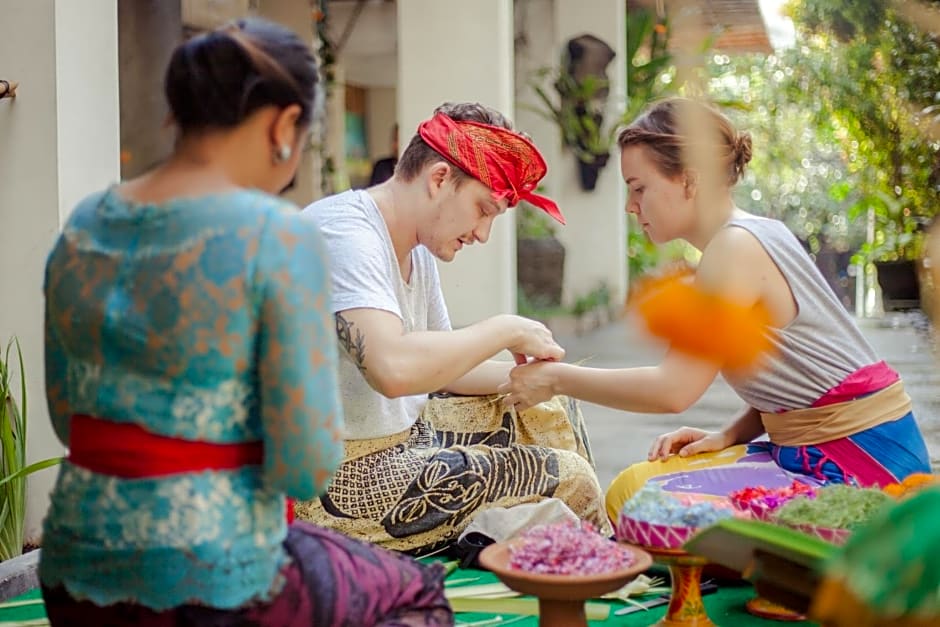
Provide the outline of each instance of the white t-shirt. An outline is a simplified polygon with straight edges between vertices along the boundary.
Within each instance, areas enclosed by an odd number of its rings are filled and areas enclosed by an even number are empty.
[[[417,331],[439,331],[451,329],[434,258],[424,246],[418,246],[411,252],[412,274],[409,284],[403,280],[386,224],[372,197],[364,190],[352,190],[322,199],[308,206],[302,213],[317,224],[325,240],[329,255],[333,312],[362,308],[380,309],[393,313],[401,319],[406,333]],[[428,398],[425,394],[389,399],[376,391],[367,383],[350,355],[340,350],[339,383],[344,412],[347,439],[368,439],[386,436],[411,428]],[[364,350],[369,351],[369,340],[366,336]]]

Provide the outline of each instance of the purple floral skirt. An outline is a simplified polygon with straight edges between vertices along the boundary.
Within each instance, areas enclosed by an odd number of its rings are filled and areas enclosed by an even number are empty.
[[[199,605],[186,605],[160,612],[132,603],[98,606],[88,601],[74,600],[63,587],[42,588],[46,610],[52,626],[75,625],[161,627],[250,627],[438,627],[454,625],[453,614],[444,595],[442,566],[436,564],[424,565],[410,558],[304,522],[296,522],[290,526],[284,545],[293,562],[282,571],[286,583],[279,595],[269,602],[232,610],[221,610]]]

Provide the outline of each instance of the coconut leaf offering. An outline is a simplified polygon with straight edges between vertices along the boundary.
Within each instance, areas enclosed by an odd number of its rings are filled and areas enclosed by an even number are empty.
[[[752,581],[761,597],[799,612],[804,612],[808,609],[821,578],[820,571],[823,564],[837,550],[836,546],[814,537],[788,528],[756,520],[725,519],[701,531],[683,546],[686,551],[707,558],[712,562],[742,573],[743,577]]]
[[[928,489],[892,507],[881,510],[869,523],[859,528],[841,551],[837,552],[824,564],[823,569],[827,577],[843,581],[846,589],[878,616],[890,617],[913,616],[936,619],[932,624],[940,624],[940,567],[936,564],[940,553],[940,488]],[[837,608],[845,599],[834,599],[832,604]]]

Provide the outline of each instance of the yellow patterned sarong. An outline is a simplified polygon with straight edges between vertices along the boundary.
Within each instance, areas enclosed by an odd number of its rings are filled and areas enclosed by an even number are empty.
[[[346,457],[324,497],[294,504],[296,517],[392,549],[419,555],[429,553],[454,542],[478,511],[559,497],[579,516],[595,524],[604,533],[610,533],[580,408],[575,400],[559,396],[518,414],[503,407],[498,397],[431,397],[415,425],[408,431],[378,439],[346,442]]]

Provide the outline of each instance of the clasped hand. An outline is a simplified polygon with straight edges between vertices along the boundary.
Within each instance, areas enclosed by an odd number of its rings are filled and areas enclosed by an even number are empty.
[[[502,401],[506,407],[515,407],[516,411],[522,411],[539,403],[550,399],[556,394],[555,387],[556,378],[552,372],[559,364],[553,361],[539,360],[526,361],[517,357],[517,366],[510,371],[508,381],[497,387],[497,393],[505,396]]]
[[[497,388],[497,394],[504,395],[503,402],[505,407],[515,407],[517,412],[522,411],[554,396],[551,379],[547,367],[564,358],[565,350],[557,344],[551,332],[544,324],[518,316],[505,316],[504,319],[513,326],[518,338],[507,348],[513,355],[517,367],[511,370],[507,381]]]

